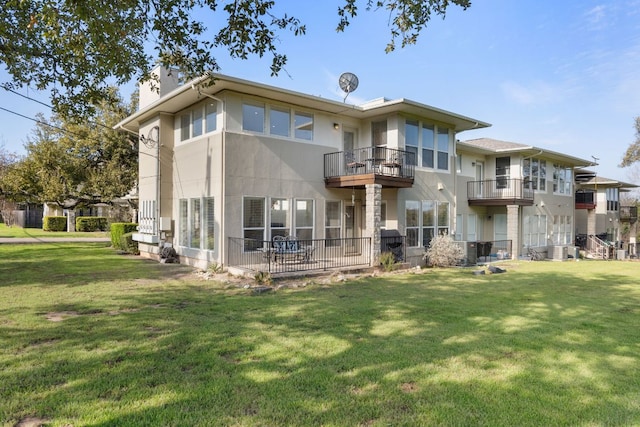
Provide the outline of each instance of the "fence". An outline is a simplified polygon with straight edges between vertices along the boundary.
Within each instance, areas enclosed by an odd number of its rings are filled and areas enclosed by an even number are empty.
[[[267,272],[271,274],[294,273],[309,271],[340,269],[359,267],[369,267],[371,259],[371,238],[348,238],[296,240],[277,242],[231,237],[228,241],[228,266],[237,268],[251,272]]]

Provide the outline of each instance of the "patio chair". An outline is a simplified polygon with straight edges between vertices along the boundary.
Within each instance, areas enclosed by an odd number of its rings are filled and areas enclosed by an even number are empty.
[[[356,173],[360,167],[361,168],[366,167],[365,163],[357,160],[354,152],[350,151],[346,151],[348,152],[345,152],[345,163],[347,167],[352,173]]]

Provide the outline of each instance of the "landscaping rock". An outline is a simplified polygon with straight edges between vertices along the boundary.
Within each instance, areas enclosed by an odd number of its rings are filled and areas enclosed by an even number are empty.
[[[488,268],[491,273],[494,274],[505,273],[506,271],[506,270],[499,267],[493,266],[489,266]]]

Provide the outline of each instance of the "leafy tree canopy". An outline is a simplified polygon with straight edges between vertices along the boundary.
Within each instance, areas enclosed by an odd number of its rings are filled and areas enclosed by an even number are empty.
[[[135,109],[135,98],[131,105],[126,106],[115,89],[108,90],[109,100],[118,100],[115,104],[105,101],[98,104],[90,118],[82,123],[67,119],[59,115],[54,115],[48,122],[41,114],[25,145],[27,155],[12,166],[4,173],[0,196],[15,201],[40,202],[54,202],[62,206],[71,208],[82,204],[108,203],[130,192],[137,181],[137,140],[132,140],[126,135],[112,129],[114,125],[127,116]]]
[[[636,132],[635,136],[635,140],[627,149],[623,157],[620,167],[626,167],[630,166],[635,163],[640,161],[640,116],[635,118],[635,128]]]
[[[188,79],[219,70],[212,53],[215,48],[226,48],[233,58],[247,59],[249,55],[270,55],[272,59],[271,72],[276,75],[286,64],[288,58],[277,49],[274,43],[279,32],[288,31],[296,35],[305,35],[306,26],[293,16],[274,14],[276,0],[122,0],[114,1],[92,0],[4,0],[0,15],[0,58],[13,80],[4,84],[13,89],[26,85],[52,91],[52,102],[57,113],[63,116],[80,116],[90,111],[93,105],[110,96],[109,85],[127,83],[133,79],[144,81],[152,79],[149,72],[157,61],[166,68],[176,67],[182,70]],[[449,5],[454,4],[466,9],[470,6],[470,0],[340,0],[336,31],[344,31],[360,9],[384,11],[389,14],[390,41],[386,47],[387,52],[394,50],[398,41],[402,47],[416,42],[421,30],[425,28],[432,15],[444,16]],[[220,24],[215,28],[207,28],[204,22]]]

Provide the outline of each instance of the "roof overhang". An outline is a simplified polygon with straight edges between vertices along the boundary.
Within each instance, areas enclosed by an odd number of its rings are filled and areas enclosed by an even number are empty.
[[[492,126],[488,123],[406,99],[388,100],[367,103],[361,106],[335,101],[228,76],[216,74],[213,77],[213,84],[209,84],[209,77],[202,77],[194,80],[176,89],[128,117],[116,125],[115,129],[122,129],[132,132],[137,132],[140,124],[159,114],[174,114],[202,99],[204,95],[216,96],[225,90],[273,100],[338,116],[344,116],[359,119],[365,119],[398,113],[423,117],[449,125],[457,132]]]

